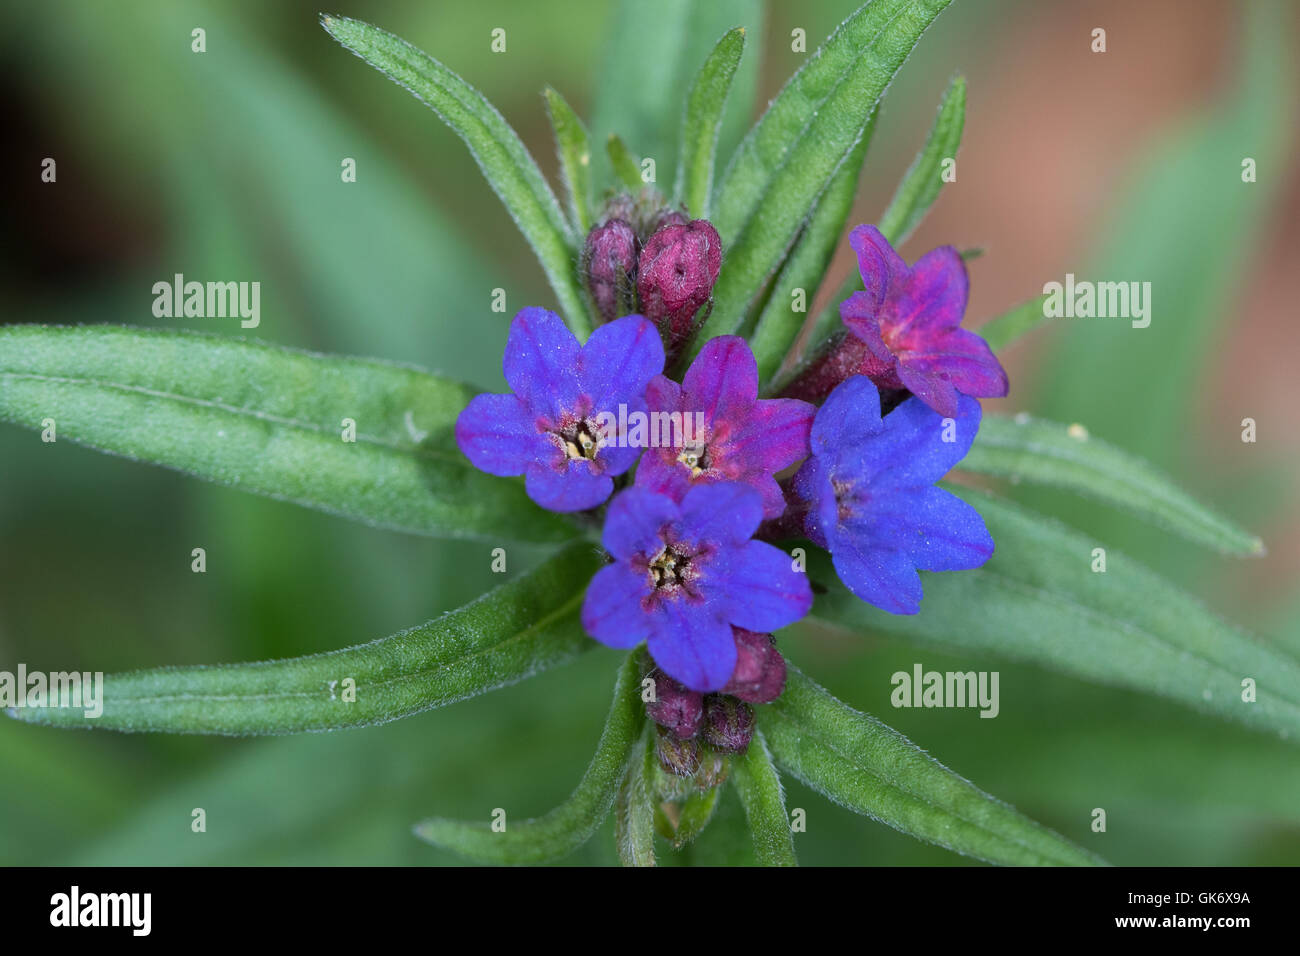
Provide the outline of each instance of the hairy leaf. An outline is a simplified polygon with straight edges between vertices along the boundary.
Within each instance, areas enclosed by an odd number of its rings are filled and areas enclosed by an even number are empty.
[[[620,859],[625,866],[655,866],[654,839],[655,810],[650,789],[652,778],[647,776],[647,756],[653,754],[653,727],[647,722],[639,743],[631,749],[615,804],[615,839]]]
[[[0,419],[37,429],[52,418],[58,438],[181,471],[203,479],[393,529],[440,536],[555,543],[575,536],[572,524],[533,505],[520,482],[479,473],[458,450],[451,432],[456,418],[472,394],[464,386],[409,367],[368,360],[332,357],[213,335],[104,326],[52,327],[13,325],[0,328]],[[349,421],[355,423],[356,442],[342,440]]]
[[[505,830],[493,831],[490,821],[465,822],[436,818],[421,822],[414,830],[419,837],[470,858],[502,864],[538,863],[565,856],[589,839],[608,814],[629,759],[641,734],[645,712],[639,696],[640,667],[635,654],[629,654],[621,667],[607,721],[595,753],[583,778],[568,800],[542,817],[515,822],[507,814]]]
[[[555,89],[547,87],[544,92],[548,113],[557,147],[557,153],[569,200],[570,216],[580,238],[586,234],[592,225],[590,206],[592,198],[592,162],[589,133],[577,114]]]
[[[1279,646],[1271,646],[1220,620],[1201,603],[1117,550],[1105,549],[1105,572],[1097,572],[1101,542],[1000,499],[962,488],[958,493],[981,512],[997,545],[993,558],[979,570],[924,575],[925,594],[919,615],[890,615],[859,600],[842,587],[819,551],[810,555],[809,573],[829,591],[818,598],[816,616],[851,629],[900,634],[921,645],[1000,654],[1087,680],[1169,698],[1194,708],[1292,739],[1300,739],[1300,662]],[[1257,700],[1243,701],[1246,679],[1252,680]]]
[[[989,345],[995,351],[1002,351],[1021,337],[1046,321],[1047,317],[1044,308],[1045,296],[1039,296],[1020,305],[989,321],[976,331]]]
[[[627,189],[635,191],[640,189],[643,184],[639,160],[631,152],[627,146],[617,134],[611,134],[608,138],[606,144],[607,152],[616,176]]]
[[[959,76],[953,79],[941,103],[937,117],[924,146],[909,168],[877,226],[894,247],[900,246],[922,220],[943,186],[943,162],[955,158],[960,144],[964,124],[966,101],[966,80]]]
[[[687,96],[679,147],[680,154],[674,195],[677,202],[684,205],[693,218],[708,218],[718,136],[730,89],[743,53],[745,42],[744,26],[731,30],[722,37],[697,75]]]
[[[774,767],[762,732],[757,730],[745,754],[733,758],[731,776],[741,799],[752,832],[757,863],[766,866],[797,866],[797,861],[793,845],[792,833],[784,802],[784,795],[780,779]]]
[[[237,735],[282,734],[332,730],[383,723],[472,697],[516,682],[571,658],[591,646],[577,619],[585,585],[601,561],[593,547],[579,543],[568,546],[538,568],[439,618],[371,643],[301,658],[240,664],[154,669],[104,677],[101,716],[86,716],[84,708],[11,708],[9,716],[31,723],[125,731]]]
[[[981,790],[947,768],[896,731],[870,716],[854,710],[790,665],[786,690],[773,704],[760,710],[759,721],[779,766],[836,803],[918,838],[988,862],[1015,865],[1095,865],[1100,860]]]
[[[534,250],[560,303],[561,311],[580,339],[592,329],[573,266],[577,243],[548,184],[517,134],[482,94],[436,60],[400,38],[360,20],[323,14],[321,25],[344,46],[424,102],[465,141],[481,170]]]
[[[1222,552],[1245,556],[1263,554],[1264,542],[1179,489],[1172,480],[1148,463],[1090,435],[1080,425],[1067,426],[1019,415],[1014,419],[986,414],[982,421],[974,445],[959,466],[963,470],[1062,487],[1129,511],[1200,544]]]

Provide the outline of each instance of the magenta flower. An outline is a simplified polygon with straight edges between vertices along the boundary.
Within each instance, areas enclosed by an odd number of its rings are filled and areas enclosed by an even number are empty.
[[[525,475],[527,495],[542,507],[561,512],[585,510],[601,504],[613,492],[613,478],[631,468],[641,451],[602,425],[619,418],[619,405],[626,405],[627,415],[645,410],[644,392],[650,379],[662,371],[665,352],[654,324],[637,314],[600,326],[581,347],[557,315],[532,306],[519,312],[512,322],[503,364],[504,376],[513,393],[477,395],[459,416],[454,430],[460,449],[478,469],[499,476]]]
[[[968,278],[960,254],[950,246],[933,249],[909,268],[875,226],[858,226],[850,235],[866,290],[854,293],[840,305],[841,319],[850,334],[835,340],[783,394],[818,402],[849,375],[866,375],[883,391],[909,391],[942,415],[950,418],[957,412],[959,395],[1000,398],[1008,393],[1007,375],[983,338],[960,327],[968,296]]]
[[[836,388],[818,412],[812,431],[812,455],[795,476],[792,489],[805,512],[803,529],[814,542],[829,550],[839,579],[859,598],[894,614],[917,613],[923,590],[917,570],[940,571],[980,567],[992,554],[995,546],[979,513],[962,499],[934,485],[967,453],[978,429],[982,409],[976,400],[962,396],[956,414],[945,420],[916,398],[909,398],[882,419],[878,390],[867,377],[853,376]]]
[[[721,482],[740,482],[753,488],[761,495],[764,519],[776,517],[784,510],[784,499],[773,475],[806,456],[815,407],[797,399],[758,399],[757,363],[744,338],[723,335],[707,342],[679,385],[661,375],[652,380],[646,392],[648,408],[653,413],[679,414],[683,427],[682,440],[648,448],[637,470],[636,484],[680,499],[691,486]]]
[[[763,516],[759,493],[740,483],[721,483],[690,488],[679,504],[670,497],[636,486],[617,495],[609,506],[602,541],[615,562],[597,572],[589,585],[581,614],[583,626],[592,637],[614,648],[631,648],[646,639],[649,652],[661,670],[690,689],[707,693],[725,687],[737,665],[737,648],[732,626],[768,633],[804,617],[812,603],[812,592],[806,577],[778,547],[751,539]]]

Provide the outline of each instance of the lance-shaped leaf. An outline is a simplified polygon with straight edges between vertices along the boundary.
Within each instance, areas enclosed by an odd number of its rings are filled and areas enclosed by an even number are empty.
[[[774,767],[762,731],[756,731],[746,753],[732,759],[731,778],[740,796],[753,837],[756,861],[763,866],[797,866],[797,861],[793,845],[792,833],[784,802],[784,794],[780,779]]]
[[[630,753],[615,804],[615,839],[620,859],[625,866],[655,866],[654,847],[655,809],[652,798],[651,787],[654,777],[647,773],[649,761],[654,759],[654,732],[648,721],[640,740]]]
[[[690,793],[682,802],[678,810],[678,817],[674,828],[669,835],[675,849],[682,849],[696,839],[708,825],[714,814],[721,788],[714,787],[701,792],[697,790]]]
[[[626,189],[637,191],[643,184],[641,173],[640,162],[633,154],[621,138],[616,134],[612,134],[607,138],[606,149],[616,176]]]
[[[472,393],[463,385],[408,367],[367,360],[327,356],[212,335],[106,326],[58,327],[15,325],[0,328],[0,419],[36,429],[52,418],[58,437],[114,454],[179,470],[200,478],[393,529],[431,535],[558,543],[574,536],[573,525],[529,502],[519,481],[488,476],[474,469],[455,446],[451,428]]]
[[[874,0],[849,18],[786,86],[737,151],[718,194],[715,220],[726,254],[714,293],[713,310],[695,344],[697,349],[711,336],[733,332],[742,320],[751,298],[780,264],[806,217],[862,136],[880,97],[924,31],[951,0]]]
[[[816,613],[821,619],[855,630],[900,634],[914,643],[971,652],[1000,654],[1087,680],[1153,694],[1290,739],[1300,739],[1300,661],[1279,646],[1269,645],[1218,618],[1197,600],[1123,554],[1089,537],[1003,500],[962,488],[957,492],[982,514],[997,546],[994,556],[981,569],[923,575],[925,593],[919,615],[892,615],[867,605],[844,589],[820,551],[809,555],[809,573],[829,591],[818,597]]]
[[[629,760],[641,735],[645,714],[639,694],[640,668],[636,653],[628,655],[620,671],[607,721],[592,761],[576,789],[565,802],[542,817],[514,822],[507,813],[505,830],[495,831],[489,821],[466,822],[437,818],[423,821],[414,828],[420,838],[472,859],[503,864],[538,863],[562,857],[583,844],[602,823],[610,809]]]
[[[984,324],[977,331],[994,351],[1000,352],[1024,335],[1046,321],[1047,317],[1044,307],[1046,296],[1039,296],[1016,307]]]
[[[873,717],[850,708],[791,665],[783,696],[759,711],[759,720],[778,766],[835,802],[917,838],[992,863],[1015,865],[1096,865],[1099,858],[1031,820],[957,775],[902,735]]]
[[[730,89],[743,53],[745,41],[745,27],[737,27],[724,35],[706,60],[688,93],[681,131],[675,197],[694,218],[708,218],[718,136]]]
[[[487,179],[534,250],[559,301],[562,312],[580,339],[592,328],[573,268],[577,245],[552,191],[517,134],[482,94],[436,60],[400,38],[362,21],[325,14],[320,23],[337,41],[420,99],[463,139]]]
[[[942,188],[945,161],[954,160],[960,144],[964,123],[966,100],[966,81],[960,76],[953,79],[941,103],[937,117],[924,146],[909,168],[877,226],[893,246],[899,247],[922,220]]]
[[[1079,425],[1066,426],[1021,415],[1011,418],[986,414],[970,452],[958,465],[963,470],[1061,487],[1129,511],[1190,540],[1222,552],[1242,556],[1258,556],[1264,552],[1264,542],[1179,489],[1170,478],[1145,461],[1091,436]]]
[[[674,181],[683,106],[690,83],[722,35],[738,26],[746,26],[748,42],[758,45],[763,19],[763,0],[654,0],[616,0],[601,7],[612,8],[611,29],[603,45],[603,60],[595,85],[592,132],[600,141],[615,131],[642,156],[655,158],[658,182],[670,186]],[[758,60],[751,56],[737,71],[718,142],[721,148],[730,149],[751,122],[753,99],[757,88]],[[601,168],[597,183],[610,178],[608,168]]]
[[[590,210],[592,191],[592,162],[589,133],[577,114],[556,90],[548,86],[544,92],[548,114],[554,135],[560,167],[566,187],[572,221],[579,235],[586,235],[592,224]]]
[[[585,584],[601,562],[592,546],[574,543],[526,575],[497,588],[469,604],[426,623],[367,644],[301,658],[241,664],[155,669],[104,677],[101,715],[87,716],[84,707],[10,708],[9,716],[32,723],[125,731],[239,735],[262,735],[325,731],[383,723],[504,687],[571,658],[591,646],[577,619]]]
[[[760,381],[766,383],[781,366],[808,317],[807,308],[812,301],[840,240],[857,191],[859,176],[874,126],[874,115],[861,140],[818,201],[816,209],[805,225],[791,253],[774,282],[771,293],[759,316],[750,343],[758,365]]]

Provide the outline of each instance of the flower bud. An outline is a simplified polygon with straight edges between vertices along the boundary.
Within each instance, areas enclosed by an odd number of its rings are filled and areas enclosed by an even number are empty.
[[[705,743],[713,750],[723,753],[740,753],[745,751],[752,737],[754,729],[754,713],[749,704],[730,696],[722,694],[712,694],[705,698],[704,722],[701,735]]]
[[[635,311],[633,296],[636,284],[639,244],[632,226],[626,220],[614,218],[592,228],[587,237],[583,255],[583,269],[587,284],[602,320],[607,322]]]
[[[699,768],[703,749],[698,738],[679,739],[670,731],[660,726],[657,730],[656,745],[656,755],[662,768],[669,773],[681,777],[692,777]]]
[[[696,736],[702,725],[704,702],[703,694],[689,689],[672,678],[656,667],[648,676],[654,681],[655,700],[646,704],[646,712],[654,722],[681,740]]]
[[[651,235],[641,250],[638,266],[637,286],[641,313],[657,323],[665,336],[669,354],[676,352],[693,331],[696,313],[709,301],[721,265],[721,243],[717,232],[707,220],[695,220],[685,224],[670,222]]]
[[[769,634],[763,634],[733,627],[737,651],[737,664],[730,680],[721,692],[752,704],[764,704],[776,699],[783,691],[786,679],[786,664]]]
[[[703,792],[721,785],[727,778],[730,767],[726,755],[705,748],[695,775],[695,782],[697,789]]]

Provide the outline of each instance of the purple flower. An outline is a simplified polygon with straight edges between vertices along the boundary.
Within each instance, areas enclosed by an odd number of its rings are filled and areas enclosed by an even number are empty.
[[[478,469],[500,476],[526,475],[526,493],[541,506],[561,513],[589,509],[601,504],[613,491],[613,478],[631,469],[639,453],[606,425],[618,417],[619,404],[627,405],[627,414],[645,410],[644,393],[649,380],[663,370],[664,352],[657,330],[644,316],[630,315],[599,327],[581,347],[559,317],[543,309],[530,306],[513,318],[503,364],[504,376],[513,393],[477,395],[458,417],[455,432],[460,449]]]
[[[995,546],[979,513],[960,498],[933,485],[967,453],[978,429],[981,411],[977,400],[961,396],[957,414],[944,420],[917,398],[910,398],[882,419],[878,391],[867,377],[853,376],[837,387],[818,412],[812,431],[812,455],[795,476],[792,490],[807,510],[804,527],[810,538],[830,551],[838,577],[858,598],[892,613],[907,614],[918,612],[923,590],[916,569],[939,571],[976,568],[990,557]]]
[[[959,394],[980,397],[1002,397],[1009,391],[1006,373],[983,338],[960,327],[968,296],[968,278],[961,256],[951,245],[933,249],[909,268],[875,226],[858,226],[850,235],[866,290],[853,294],[840,305],[841,319],[851,335],[838,341],[785,393],[816,401],[851,374],[867,375],[881,390],[907,389],[940,414],[951,418],[957,413]]]
[[[707,342],[679,385],[663,376],[654,377],[646,392],[648,408],[653,413],[681,414],[682,438],[648,448],[637,470],[636,484],[680,499],[690,486],[720,482],[739,482],[753,487],[761,495],[764,519],[779,516],[786,506],[774,474],[808,455],[809,436],[816,408],[796,399],[758,399],[757,363],[744,338],[723,335]]]
[[[723,483],[690,488],[679,504],[670,497],[637,486],[622,492],[610,503],[602,540],[615,562],[597,572],[587,590],[581,616],[585,630],[596,639],[614,648],[632,648],[643,640],[660,669],[692,690],[709,693],[726,686],[737,665],[737,648],[731,625],[761,632],[770,632],[802,618],[811,607],[812,593],[805,575],[793,568],[791,558],[778,548],[751,538],[763,515],[760,496],[743,484]]]

